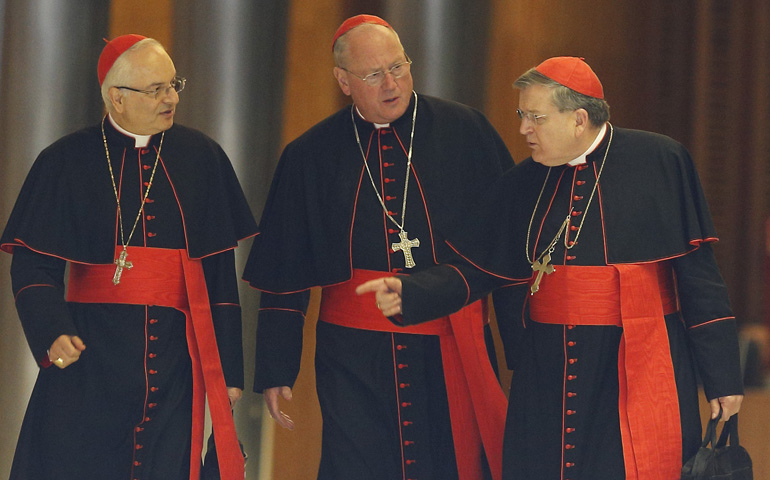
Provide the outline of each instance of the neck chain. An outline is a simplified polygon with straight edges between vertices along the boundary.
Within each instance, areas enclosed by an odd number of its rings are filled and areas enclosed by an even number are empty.
[[[111,180],[116,201],[121,239],[121,243],[123,248],[117,259],[114,262],[117,266],[113,279],[113,284],[118,285],[124,268],[131,269],[133,266],[132,262],[126,262],[127,252],[127,246],[130,242],[132,238],[141,215],[151,187],[158,164],[163,143],[165,132],[162,133],[155,161],[147,187],[127,241],[125,240],[121,206],[113,171],[106,137],[104,129],[104,118],[101,125],[101,131]]]
[[[549,167],[534,208],[532,213],[528,227],[526,241],[526,257],[532,268],[537,274],[535,280],[531,286],[531,295],[539,290],[539,284],[542,277],[543,273],[550,274],[555,270],[553,265],[550,264],[551,256],[562,234],[566,229],[570,222],[572,210],[571,208],[552,241],[549,244],[534,261],[530,257],[529,246],[532,224],[551,171],[551,167]],[[583,227],[584,222],[598,186],[600,178],[604,168],[613,137],[614,130],[611,124],[608,123],[609,127],[609,139],[601,165],[594,185],[575,236],[574,240],[570,243],[568,240],[568,235],[565,235],[564,244],[567,250],[571,249],[576,245]]]
[[[389,212],[375,183],[362,146],[356,124],[354,113],[355,106],[351,104],[351,118],[353,125],[356,141],[372,186],[383,211],[389,220],[399,228],[399,237],[401,241],[397,243],[393,243],[391,246],[394,251],[401,250],[405,257],[405,266],[412,269],[415,265],[411,252],[411,248],[415,247],[419,247],[419,239],[408,240],[408,233],[404,230],[408,188],[411,166],[412,151],[417,111],[417,93],[413,92],[415,103],[412,118],[412,123],[409,147],[407,154],[407,162],[401,214],[401,223],[399,224]]]

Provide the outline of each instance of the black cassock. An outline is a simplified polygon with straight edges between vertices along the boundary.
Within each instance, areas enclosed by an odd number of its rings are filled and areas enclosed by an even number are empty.
[[[508,365],[513,370],[504,451],[504,479],[626,479],[619,421],[618,349],[623,328],[611,326],[545,324],[533,321],[529,315],[529,286],[526,281],[533,273],[526,258],[535,259],[550,245],[568,214],[570,221],[551,254],[557,272],[561,265],[594,266],[663,262],[675,273],[680,311],[666,316],[666,328],[675,376],[682,429],[682,453],[685,460],[697,450],[701,438],[695,369],[700,373],[708,399],[742,393],[735,320],[709,243],[717,238],[692,159],[683,146],[666,137],[646,132],[615,128],[611,145],[593,200],[588,204],[609,143],[609,131],[583,165],[547,168],[528,158],[507,173],[492,190],[478,220],[449,242],[471,263],[457,265],[464,277],[447,267],[403,279],[404,322],[417,323],[459,308],[458,299],[474,298],[485,291],[519,281],[519,285],[509,286],[495,294],[495,310],[503,337]],[[569,250],[564,242],[574,242],[579,230],[578,242]],[[656,409],[656,398],[649,398],[649,409]],[[547,288],[549,276],[545,274],[541,286]],[[656,462],[648,458],[636,462]]]
[[[144,305],[66,303],[63,296],[66,263],[113,264],[116,244],[121,245],[116,203],[99,125],[68,135],[44,150],[33,165],[0,241],[4,250],[14,253],[11,271],[17,309],[35,360],[46,365],[48,347],[62,334],[79,335],[87,346],[78,361],[66,368],[41,368],[24,418],[11,474],[12,479],[188,479],[190,470],[192,374],[183,313],[172,308]],[[165,132],[159,161],[146,204],[129,245],[171,249],[186,249],[191,258],[201,258],[226,385],[243,388],[241,320],[233,251],[239,240],[256,234],[256,225],[227,156],[217,144],[199,132],[176,125]],[[147,148],[135,148],[133,138],[120,134],[106,118],[104,126],[121,206],[126,241],[153,170],[161,135],[153,135]]]
[[[356,141],[349,106],[324,120],[286,147],[276,172],[260,226],[261,235],[256,238],[243,278],[262,291],[257,337],[255,392],[281,385],[293,385],[299,371],[303,323],[311,287],[333,285],[351,280],[352,269],[408,273],[428,268],[449,251],[444,243],[447,233],[461,227],[468,203],[513,163],[504,144],[483,114],[459,104],[419,95],[404,228],[410,239],[420,239],[420,246],[411,250],[417,267],[406,271],[403,252],[391,250],[391,244],[399,242],[399,229],[386,218],[366,170]],[[317,324],[316,353],[316,383],[323,416],[322,456],[319,479],[363,478],[390,480],[394,478],[449,479],[457,477],[438,337],[359,330],[321,322]],[[379,129],[355,115],[359,135],[375,185],[392,216],[401,223],[404,186],[415,98],[404,115],[390,125]]]

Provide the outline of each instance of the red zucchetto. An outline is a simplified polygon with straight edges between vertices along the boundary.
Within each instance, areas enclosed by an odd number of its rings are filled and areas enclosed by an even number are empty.
[[[338,38],[354,28],[363,24],[372,24],[381,25],[393,30],[393,28],[386,21],[379,17],[373,15],[361,14],[349,18],[343,22],[337,30],[333,38],[332,49]]]
[[[128,34],[117,37],[110,41],[104,40],[108,42],[104,48],[99,58],[98,65],[98,76],[100,85],[102,85],[107,74],[119,56],[135,44],[148,37],[136,34]]]
[[[582,57],[554,57],[546,60],[536,67],[535,70],[547,77],[581,94],[600,99],[604,98],[602,85],[597,76],[591,68]]]

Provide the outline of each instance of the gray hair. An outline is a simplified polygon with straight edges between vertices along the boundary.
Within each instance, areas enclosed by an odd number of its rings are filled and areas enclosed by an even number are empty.
[[[540,85],[551,89],[553,103],[560,112],[573,111],[580,109],[584,109],[588,113],[588,117],[591,124],[598,127],[609,121],[610,115],[610,108],[606,100],[588,96],[577,92],[547,77],[539,72],[535,68],[531,68],[517,79],[513,84],[514,87],[523,90],[534,85]]]
[[[101,93],[103,101],[107,111],[112,111],[112,105],[109,96],[109,89],[114,86],[120,86],[124,85],[130,81],[133,67],[127,57],[130,52],[134,52],[147,47],[159,47],[163,49],[161,43],[154,39],[150,38],[146,38],[136,43],[129,48],[118,57],[108,72],[101,86]]]
[[[333,47],[333,54],[335,65],[336,66],[344,69],[346,64],[349,41],[348,38],[349,31],[337,39]],[[351,31],[364,26],[381,27],[386,28],[395,35],[397,41],[401,46],[400,38],[396,31],[383,25],[366,23],[350,29]]]

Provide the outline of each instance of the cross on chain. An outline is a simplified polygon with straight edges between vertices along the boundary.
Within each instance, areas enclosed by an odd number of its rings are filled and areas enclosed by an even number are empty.
[[[118,285],[120,281],[124,269],[131,269],[133,266],[132,262],[126,260],[127,254],[127,250],[124,248],[117,259],[113,263],[117,265],[115,273],[113,277],[113,284]]]
[[[541,281],[544,273],[549,275],[555,271],[554,265],[550,264],[551,258],[550,253],[548,253],[543,256],[541,261],[535,260],[532,265],[533,271],[537,272],[536,277],[530,288],[531,294],[532,295],[538,291],[539,291]]]
[[[409,240],[407,237],[407,232],[402,229],[399,234],[401,241],[397,243],[393,243],[391,247],[394,252],[400,250],[403,252],[405,259],[405,264],[406,268],[413,268],[415,264],[411,251],[412,247],[413,248],[419,247],[420,243],[419,239]]]

